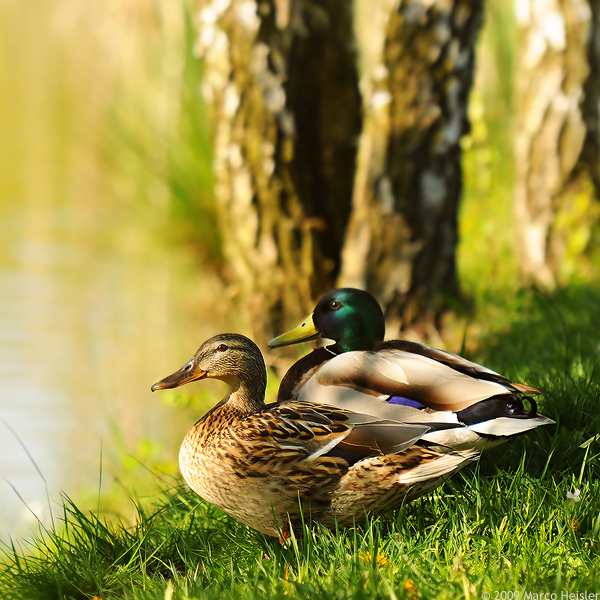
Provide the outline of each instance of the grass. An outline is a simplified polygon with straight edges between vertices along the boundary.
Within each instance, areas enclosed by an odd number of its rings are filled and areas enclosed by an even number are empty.
[[[71,499],[65,498],[62,520],[52,529],[40,531],[34,539],[5,548],[0,573],[0,597],[13,600],[108,599],[301,598],[487,598],[503,591],[533,594],[600,591],[600,431],[597,344],[599,295],[587,287],[574,287],[547,298],[532,290],[506,297],[499,320],[496,306],[488,305],[487,331],[480,331],[480,352],[470,352],[477,359],[485,347],[485,363],[518,379],[523,378],[547,390],[539,405],[558,422],[493,451],[434,493],[357,528],[330,532],[316,525],[282,548],[278,541],[252,531],[202,501],[174,479],[153,502],[135,502],[137,514],[134,525],[105,521],[101,515],[82,511]],[[578,503],[566,495],[580,489]]]

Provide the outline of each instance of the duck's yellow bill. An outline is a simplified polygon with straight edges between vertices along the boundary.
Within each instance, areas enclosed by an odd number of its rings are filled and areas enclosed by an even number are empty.
[[[297,327],[292,330],[274,338],[269,341],[268,344],[270,348],[280,347],[304,341],[307,341],[317,339],[321,334],[315,327],[313,320],[312,313],[306,320]]]

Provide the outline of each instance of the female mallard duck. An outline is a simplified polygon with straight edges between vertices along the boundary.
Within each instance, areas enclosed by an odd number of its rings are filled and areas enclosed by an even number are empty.
[[[191,360],[176,372],[153,385],[152,391],[177,387],[189,382],[206,378],[220,379],[228,384],[229,390],[226,396],[190,429],[182,443],[179,459],[182,474],[189,486],[203,498],[240,521],[267,535],[289,537],[290,528],[299,529],[303,518],[317,520],[330,527],[364,521],[365,513],[381,514],[432,489],[477,455],[475,451],[440,452],[420,444],[418,440],[429,428],[425,425],[406,424],[356,413],[348,410],[299,401],[265,405],[266,369],[259,348],[245,336],[224,333],[206,341]]]
[[[535,400],[525,394],[543,393],[535,387],[512,382],[507,378],[485,367],[448,352],[403,340],[384,341],[385,325],[383,313],[377,301],[367,292],[351,288],[333,290],[321,298],[312,314],[298,327],[271,340],[268,345],[272,348],[323,337],[333,340],[334,344],[315,350],[293,365],[282,380],[278,396],[279,401],[291,399],[321,403],[396,421],[429,424],[433,430],[422,439],[458,449],[472,448],[483,449],[539,426],[555,422],[538,414]],[[527,411],[523,405],[525,397],[531,408]]]

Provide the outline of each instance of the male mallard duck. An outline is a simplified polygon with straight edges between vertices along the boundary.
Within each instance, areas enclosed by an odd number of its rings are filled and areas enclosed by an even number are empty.
[[[230,386],[227,395],[189,430],[182,444],[179,457],[181,471],[187,484],[203,498],[240,521],[268,535],[288,537],[292,528],[299,529],[303,518],[318,520],[329,527],[350,525],[363,521],[366,513],[381,514],[432,489],[477,455],[474,451],[442,453],[417,442],[429,426],[402,423],[302,401],[292,401],[268,405],[264,403],[266,368],[259,348],[246,337],[235,334],[222,334],[205,341],[191,360],[180,369],[152,386],[152,391],[177,387],[189,382],[206,378],[220,379]]]
[[[403,340],[384,341],[385,321],[380,305],[372,295],[364,291],[351,288],[341,288],[328,293],[320,299],[312,315],[296,328],[271,340],[268,345],[272,348],[323,337],[333,340],[334,344],[314,350],[291,367],[281,382],[278,399],[316,402],[402,422],[426,423],[433,428],[423,439],[457,449],[473,448],[484,449],[538,426],[554,423],[551,419],[538,414],[535,401],[528,394],[542,393],[539,389],[515,382],[485,367],[448,352]],[[531,404],[529,411],[523,407],[524,398]]]

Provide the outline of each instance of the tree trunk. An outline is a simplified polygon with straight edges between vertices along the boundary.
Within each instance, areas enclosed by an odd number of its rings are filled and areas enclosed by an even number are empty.
[[[350,203],[357,137],[361,124],[350,6],[346,0],[334,0],[325,6],[302,0],[257,3],[251,0],[202,2],[198,50],[206,65],[204,92],[213,112],[216,197],[224,254],[230,267],[231,296],[237,296],[244,324],[252,323],[255,336],[262,340],[312,309],[313,296],[332,284],[338,264]]]
[[[457,293],[455,266],[456,216],[461,185],[460,138],[467,128],[466,103],[473,73],[473,49],[481,18],[481,3],[464,0],[431,0],[427,2],[387,0],[202,0],[197,49],[205,64],[204,93],[211,108],[214,131],[214,167],[220,231],[232,297],[237,299],[242,325],[253,324],[253,335],[261,342],[310,311],[317,296],[337,285],[353,285],[370,290],[382,301],[390,318],[402,317],[409,326],[431,324],[441,308],[440,295]]]
[[[377,2],[358,0],[357,31],[364,67],[361,87],[365,117],[356,172],[351,219],[348,227],[340,283],[371,290],[386,308],[387,319],[419,330],[422,336],[434,323],[444,306],[444,296],[458,296],[455,260],[457,237],[457,213],[462,183],[460,139],[468,130],[466,108],[474,70],[474,48],[482,17],[482,2],[466,0],[427,2]]]
[[[564,276],[572,274],[579,260],[589,247],[595,225],[600,215],[598,157],[598,109],[600,78],[599,65],[599,1],[595,0],[524,0],[517,3],[517,19],[521,32],[521,49],[516,74],[516,101],[517,111],[515,145],[515,184],[514,207],[517,236],[517,253],[522,272],[527,280],[551,288]]]

